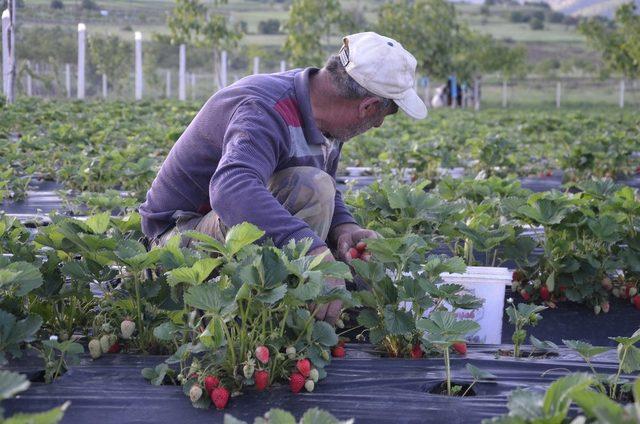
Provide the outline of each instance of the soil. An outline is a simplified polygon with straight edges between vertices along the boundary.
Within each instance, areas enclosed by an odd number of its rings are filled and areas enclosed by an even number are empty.
[[[521,358],[543,359],[557,357],[560,355],[558,353],[554,352],[537,351],[521,350],[520,355]],[[499,349],[497,353],[499,356],[508,357],[514,357],[514,350],[507,350]]]
[[[473,388],[469,389],[471,384],[458,383],[454,381],[451,382],[451,387],[458,386],[462,388],[451,396],[461,397],[464,393],[466,397],[472,397],[477,395]],[[429,386],[425,388],[425,392],[432,394],[447,396],[447,388],[446,381],[442,381],[434,385]]]

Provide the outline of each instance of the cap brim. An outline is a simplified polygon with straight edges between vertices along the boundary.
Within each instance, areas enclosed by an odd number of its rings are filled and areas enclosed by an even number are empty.
[[[394,99],[395,102],[406,114],[415,119],[422,119],[426,118],[428,113],[426,105],[418,95],[416,91],[411,89],[406,92],[405,96],[399,99]]]

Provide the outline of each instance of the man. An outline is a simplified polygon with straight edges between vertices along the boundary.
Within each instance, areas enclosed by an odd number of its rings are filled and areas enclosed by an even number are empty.
[[[209,99],[173,147],[148,192],[146,202],[140,206],[143,232],[156,244],[162,244],[174,235],[187,230],[197,230],[224,241],[227,229],[245,221],[256,224],[279,248],[292,239],[312,238],[311,255],[321,254],[328,250],[327,243],[335,248],[337,259],[350,261],[348,250],[363,238],[376,238],[376,233],[359,227],[347,209],[335,184],[335,176],[342,144],[353,137],[382,124],[386,116],[397,112],[398,106],[415,119],[423,119],[428,112],[414,89],[416,59],[395,41],[372,32],[345,36],[340,54],[330,58],[323,69],[298,69],[277,74],[249,76],[218,92]],[[334,322],[340,312],[340,301],[316,309],[316,318]],[[327,281],[329,286],[344,286],[343,280]],[[336,260],[330,251],[325,260]]]

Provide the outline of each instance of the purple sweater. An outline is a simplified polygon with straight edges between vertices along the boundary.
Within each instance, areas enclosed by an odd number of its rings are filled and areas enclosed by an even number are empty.
[[[190,213],[205,214],[211,210],[218,214],[224,224],[229,227],[247,221],[263,229],[279,248],[292,239],[299,240],[306,237],[313,238],[312,249],[325,244],[305,222],[291,215],[273,196],[265,186],[274,172],[290,167],[310,166],[322,169],[334,178],[342,144],[330,142],[320,131],[313,120],[309,92],[309,76],[318,69],[308,68],[292,70],[282,73],[249,76],[218,92],[209,99],[170,151],[152,185],[140,210],[143,231],[148,238],[156,238],[175,224],[174,214]],[[335,209],[330,229],[341,224],[355,222],[342,200],[340,192],[336,190]]]

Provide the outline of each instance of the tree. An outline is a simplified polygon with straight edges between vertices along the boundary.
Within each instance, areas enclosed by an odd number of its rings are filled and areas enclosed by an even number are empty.
[[[600,20],[591,19],[582,23],[579,27],[580,32],[586,36],[589,43],[596,49],[600,51],[607,67],[613,71],[618,72],[629,78],[634,78],[640,75],[640,17],[636,13],[636,7],[634,3],[629,3],[620,7],[616,12],[614,26],[610,27]]]
[[[99,8],[98,4],[93,0],[82,0],[81,5],[81,9],[86,10],[98,10]]]
[[[122,80],[128,79],[133,53],[131,45],[133,43],[123,41],[119,36],[112,35],[106,36],[91,36],[88,41],[89,52],[92,64],[96,67],[97,74],[106,74],[109,81],[114,90],[118,89]]]
[[[351,24],[347,14],[343,13],[338,0],[294,0],[291,6],[289,18],[285,26],[287,37],[285,44],[285,50],[288,54],[290,63],[295,67],[300,66],[322,66],[326,58],[326,54],[323,50],[323,40],[325,45],[334,45],[332,37],[336,30],[347,32]]]
[[[526,50],[523,46],[511,47],[500,41],[495,40],[492,36],[474,33],[465,27],[462,32],[461,42],[453,59],[453,65],[460,80],[470,80],[486,73],[498,72],[506,79],[524,75],[526,68]]]
[[[395,3],[386,3],[380,7],[378,19],[377,32],[395,39],[416,57],[419,66],[433,77],[445,77],[454,70],[452,60],[460,41],[460,31],[461,25],[457,22],[455,9],[453,5],[445,0],[401,0]]]
[[[52,0],[50,4],[50,6],[52,9],[56,9],[61,10],[59,9],[64,9],[64,3],[61,1],[63,0]]]
[[[543,30],[544,28],[544,21],[542,20],[538,17],[533,17],[530,21],[530,28],[533,30]]]

